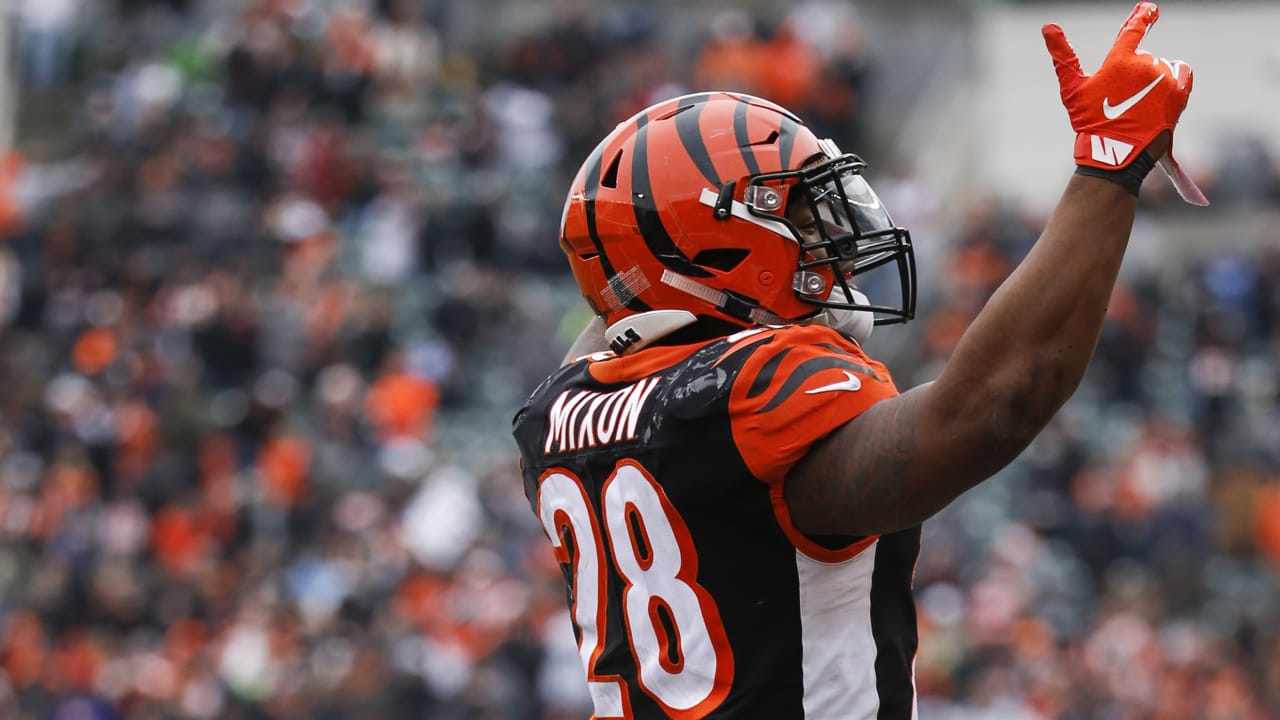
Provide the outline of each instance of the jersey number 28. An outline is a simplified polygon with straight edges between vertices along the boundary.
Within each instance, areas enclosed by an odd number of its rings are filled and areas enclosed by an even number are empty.
[[[638,684],[669,716],[689,720],[705,716],[724,700],[733,676],[733,658],[716,605],[708,592],[697,583],[697,557],[686,525],[648,471],[630,459],[619,462],[601,489],[601,512],[595,511],[579,479],[565,470],[555,470],[542,477],[538,492],[538,514],[562,564],[573,560],[573,618],[580,631],[579,653],[585,667],[596,719],[632,717],[625,683],[617,676],[598,675],[595,667],[605,646],[606,611],[606,564],[609,559],[625,587],[622,598],[624,623],[637,668]]]

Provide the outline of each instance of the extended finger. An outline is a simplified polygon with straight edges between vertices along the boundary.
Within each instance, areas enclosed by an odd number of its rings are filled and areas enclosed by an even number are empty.
[[[1072,90],[1082,81],[1084,75],[1075,51],[1066,38],[1062,28],[1054,23],[1043,25],[1042,32],[1046,46],[1054,64],[1058,77],[1061,89],[1065,92]]]
[[[1119,32],[1114,47],[1134,51],[1159,16],[1159,8],[1154,2],[1141,2],[1136,5]]]

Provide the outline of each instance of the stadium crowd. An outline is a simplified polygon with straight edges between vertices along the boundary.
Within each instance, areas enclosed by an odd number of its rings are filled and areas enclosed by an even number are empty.
[[[661,51],[656,7],[617,5],[615,14],[576,13],[477,49],[450,40],[450,2],[246,0],[233,13],[188,0],[37,1],[15,4],[21,98],[72,98],[57,158],[6,156],[0,166],[0,585],[0,716],[19,718],[577,718],[590,714],[556,564],[524,497],[508,435],[509,413],[555,363],[586,317],[554,239],[567,179],[600,135],[639,108],[688,88],[743,88],[788,104],[849,149],[868,141],[860,113],[870,61],[854,15],[793,13],[785,20],[716,12],[687,60]],[[1016,466],[929,523],[917,578],[922,638],[916,679],[933,718],[1272,718],[1280,707],[1280,364],[1280,237],[1260,238],[1258,255],[1222,254],[1128,274],[1084,389]],[[934,254],[939,289],[917,322],[920,338],[897,371],[903,387],[925,378],[1044,223],[995,201],[970,211],[961,227],[916,234],[923,254]],[[1275,163],[1256,150],[1228,157],[1209,185],[1214,202],[1248,210],[1280,200]],[[1144,201],[1150,214],[1185,212],[1156,191]],[[897,214],[927,214],[927,202]]]

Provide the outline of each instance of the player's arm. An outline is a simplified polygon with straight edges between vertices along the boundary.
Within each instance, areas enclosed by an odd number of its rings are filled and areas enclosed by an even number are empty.
[[[592,353],[610,349],[605,339],[605,329],[603,320],[596,315],[584,328],[572,344],[563,360],[561,365],[566,365],[579,358]]]
[[[877,404],[815,445],[787,477],[785,493],[794,524],[806,533],[868,535],[908,527],[922,522],[969,488],[993,474],[1023,450],[1076,388],[1094,349],[1134,216],[1136,198],[1117,185],[1096,177],[1073,176],[1049,224],[1030,254],[1003,284],[964,335],[938,380]]]
[[[1078,174],[1071,178],[1043,233],[1028,256],[1004,282],[966,332],[936,381],[875,405],[816,444],[786,477],[785,494],[794,525],[808,534],[871,534],[915,526],[1011,461],[1033,439],[1076,388],[1094,351],[1136,211],[1136,185],[1121,175],[1107,178]],[[1155,15],[1145,13],[1146,2],[1136,9],[1116,43],[1131,41],[1130,56]],[[1161,102],[1182,100],[1172,118],[1175,122],[1190,90],[1189,67],[1186,78],[1175,78],[1151,92]],[[1145,169],[1171,148],[1170,124],[1145,137]],[[1071,66],[1055,52],[1060,76]],[[1136,78],[1138,89],[1151,80]],[[1129,95],[1127,85],[1117,96]]]

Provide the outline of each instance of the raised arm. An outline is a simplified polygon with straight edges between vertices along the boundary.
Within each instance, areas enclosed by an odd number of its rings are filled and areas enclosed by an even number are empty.
[[[1099,178],[1076,176],[1070,180],[1057,209],[1034,249],[999,289],[966,332],[937,380],[874,406],[816,445],[791,473],[784,488],[793,521],[803,531],[818,534],[868,534],[917,525],[965,491],[1004,466],[1026,447],[1076,388],[1094,349],[1135,214],[1136,198],[1119,186]]]
[[[1002,285],[968,329],[936,381],[875,405],[814,446],[786,478],[785,495],[795,526],[811,534],[871,534],[915,526],[1011,461],[1025,448],[1076,389],[1094,351],[1134,219],[1137,187],[1146,171],[1171,150],[1171,130],[1190,92],[1190,69],[1181,64],[1182,77],[1135,54],[1137,43],[1155,18],[1154,5],[1143,2],[1134,11],[1097,78],[1107,79],[1108,65],[1122,61],[1131,76],[1112,98],[1128,97],[1161,76],[1148,100],[1174,109],[1167,124],[1154,124],[1126,165],[1112,171],[1083,169],[1073,176],[1035,247]],[[1072,54],[1063,57],[1052,26],[1045,29],[1075,128],[1082,132],[1073,104],[1082,102],[1064,75],[1081,74]]]

